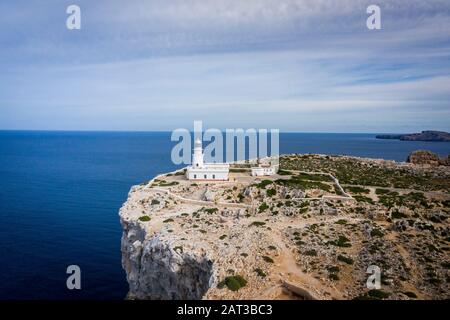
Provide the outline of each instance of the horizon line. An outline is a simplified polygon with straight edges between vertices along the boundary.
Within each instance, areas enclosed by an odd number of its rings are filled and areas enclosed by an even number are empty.
[[[87,133],[91,132],[106,133],[169,133],[179,128],[171,130],[115,130],[93,129],[76,129],[72,130],[60,129],[0,129],[0,132],[65,132],[83,132]],[[350,132],[336,131],[293,131],[287,130],[285,131],[279,130],[279,133],[298,133],[307,134],[311,133],[320,134],[410,134],[417,133],[425,131],[436,131],[445,132],[447,131],[437,130],[428,129],[426,130],[421,129],[410,132],[390,132],[386,131],[380,132],[360,132],[354,131]],[[250,128],[245,129],[243,128],[232,128],[235,129],[241,129],[245,130],[250,129],[254,129],[258,131],[260,129]],[[230,127],[225,129],[213,128],[218,129],[223,132]],[[202,131],[204,132],[211,128],[205,128],[207,129]],[[272,129],[260,128],[261,129],[271,130]],[[194,132],[193,130],[189,130],[189,132]]]

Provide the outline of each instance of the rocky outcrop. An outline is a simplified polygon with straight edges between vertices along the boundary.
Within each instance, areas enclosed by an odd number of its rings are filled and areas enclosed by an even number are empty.
[[[183,248],[172,247],[170,241],[164,237],[164,233],[150,237],[138,222],[129,221],[121,218],[123,233],[121,244],[122,258],[122,265],[126,273],[129,286],[128,299],[149,299],[153,300],[170,299],[201,299],[213,283],[213,263],[205,255],[193,250],[183,253]]]
[[[206,189],[203,195],[203,196],[202,200],[207,201],[214,201],[215,199],[215,195],[216,197],[215,193],[210,190],[211,189]]]
[[[420,165],[438,166],[441,165],[448,165],[448,158],[446,159],[440,159],[438,155],[430,151],[426,150],[418,150],[413,152],[408,156],[407,161],[409,163]]]

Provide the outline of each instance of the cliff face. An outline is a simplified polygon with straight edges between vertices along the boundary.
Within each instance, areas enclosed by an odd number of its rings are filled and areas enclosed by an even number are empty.
[[[123,230],[121,245],[122,257],[122,266],[126,272],[129,285],[128,298],[133,299],[201,299],[209,288],[213,285],[213,263],[205,256],[195,251],[182,252],[181,248],[174,250],[170,240],[164,237],[164,233],[160,235],[149,235],[140,222],[130,219],[125,205],[120,213]],[[136,192],[136,188],[130,192]]]

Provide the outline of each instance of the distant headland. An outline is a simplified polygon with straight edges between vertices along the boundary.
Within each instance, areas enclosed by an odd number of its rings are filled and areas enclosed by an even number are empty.
[[[375,136],[378,139],[393,139],[407,141],[431,141],[450,142],[450,133],[441,131],[435,131],[430,130],[426,131],[422,131],[421,133],[405,134],[384,134]]]

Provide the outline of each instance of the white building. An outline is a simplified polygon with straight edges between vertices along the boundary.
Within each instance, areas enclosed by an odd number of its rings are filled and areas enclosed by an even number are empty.
[[[251,175],[254,176],[270,176],[276,174],[278,171],[279,165],[273,164],[272,163],[268,164],[261,164],[258,158],[258,165],[255,167],[251,167]]]
[[[192,160],[192,166],[187,167],[186,174],[186,178],[189,180],[208,180],[223,181],[227,181],[229,177],[229,164],[223,163],[204,163],[202,147],[202,143],[198,138],[194,144],[194,150]]]

